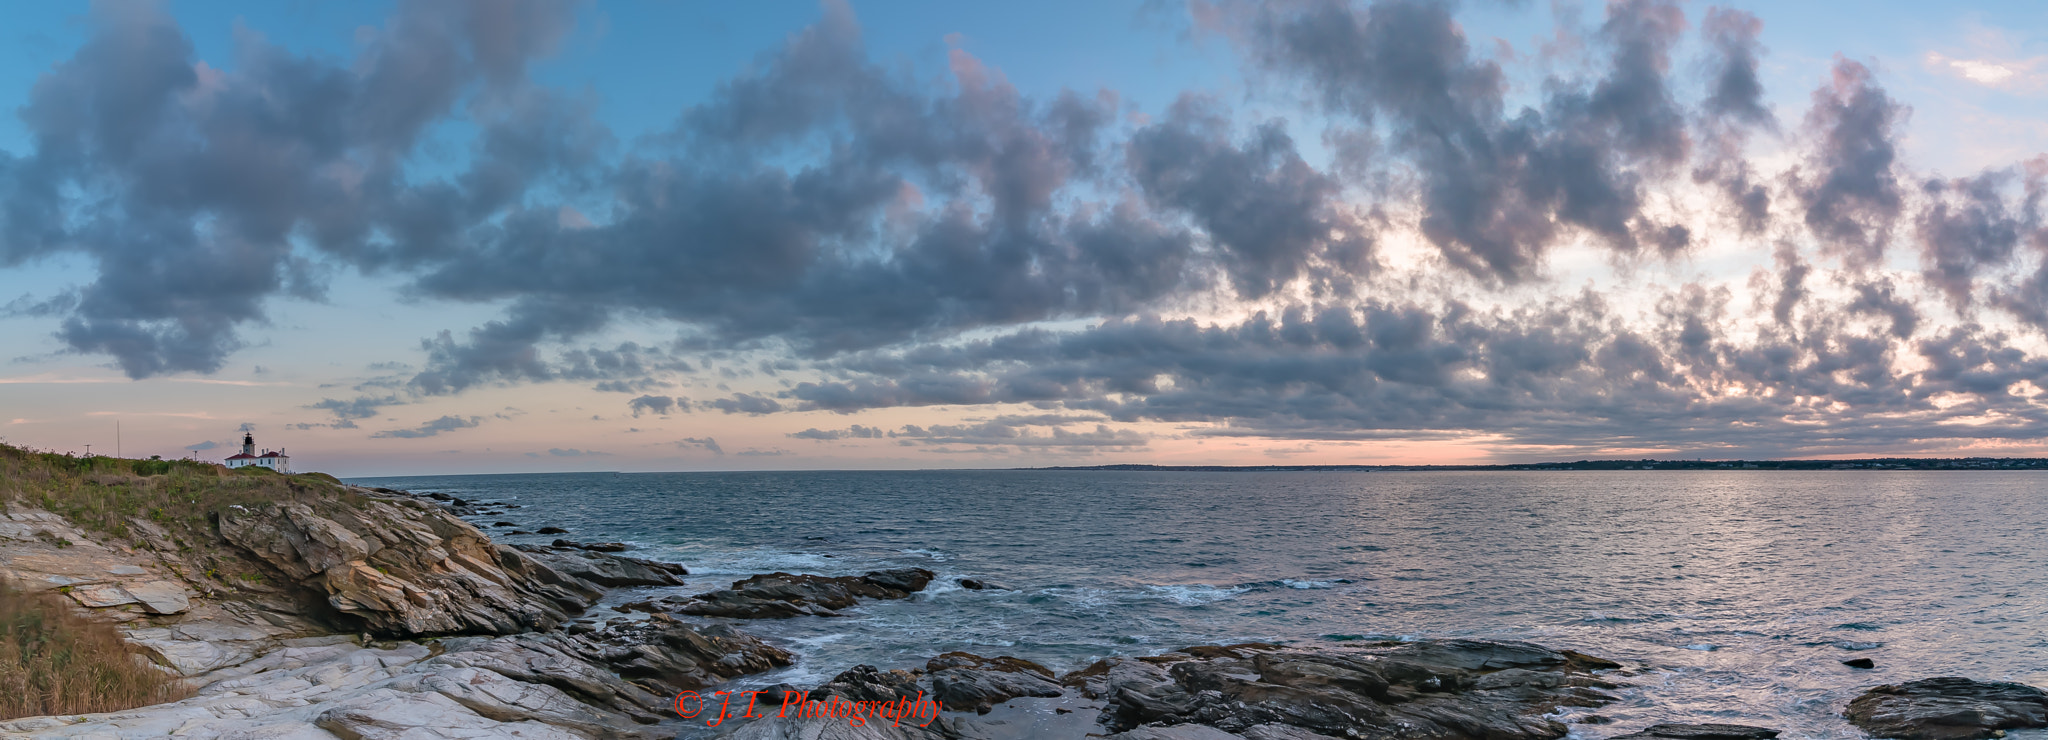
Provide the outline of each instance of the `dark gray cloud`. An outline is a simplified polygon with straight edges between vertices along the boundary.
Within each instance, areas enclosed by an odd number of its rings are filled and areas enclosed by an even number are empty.
[[[699,448],[707,450],[717,455],[723,455],[724,451],[714,438],[705,437],[703,438],[685,438],[677,441],[675,445],[682,448]]]
[[[844,6],[827,4],[825,18],[714,91],[709,101],[684,113],[670,137],[680,154],[648,153],[621,161],[608,184],[616,195],[607,224],[568,227],[552,212],[515,213],[481,243],[423,274],[418,287],[433,295],[467,301],[515,297],[538,301],[497,330],[487,327],[440,349],[446,356],[482,355],[483,366],[552,335],[538,314],[548,310],[581,311],[564,329],[626,309],[690,324],[725,345],[777,338],[807,354],[822,355],[988,326],[1129,310],[1194,285],[1197,244],[1186,230],[1161,222],[1136,203],[1084,198],[1072,208],[1055,208],[1056,199],[1102,171],[1101,136],[1114,115],[1114,95],[1063,93],[1046,102],[1024,98],[997,73],[960,51],[952,53],[953,84],[937,86],[885,69],[868,59],[858,25]],[[824,145],[836,153],[800,167],[788,166],[789,155]],[[500,373],[513,378],[534,375],[513,365]]]
[[[1764,183],[1757,181],[1743,149],[1754,129],[1778,133],[1777,118],[1762,99],[1764,91],[1758,74],[1763,48],[1758,38],[1763,26],[1761,19],[1744,11],[1715,7],[1708,10],[1701,26],[1710,51],[1705,61],[1709,94],[1702,106],[1701,135],[1704,159],[1693,176],[1697,182],[1716,182],[1721,186],[1743,234],[1755,235],[1764,232],[1771,218],[1771,193]]]
[[[2009,438],[2048,429],[2048,413],[2005,389],[2020,381],[2048,382],[2048,360],[2014,347],[2011,336],[1970,325],[1928,336],[1921,316],[1888,282],[1862,282],[1839,304],[1807,296],[1802,313],[1783,317],[1791,331],[1737,332],[1727,290],[1684,285],[1660,299],[1655,330],[1641,331],[1591,293],[1523,309],[1482,311],[1454,302],[1434,307],[1381,302],[1289,310],[1227,325],[1155,320],[1113,322],[1085,331],[1023,333],[951,346],[848,357],[835,364],[841,371],[923,378],[915,385],[860,378],[792,388],[784,394],[802,408],[835,410],[958,403],[950,388],[973,387],[991,401],[1029,401],[1043,408],[1102,413],[1116,422],[1186,424],[1189,435],[1342,440],[1451,438],[1486,433],[1532,455],[1593,454],[1618,448],[1678,449],[1705,455],[1750,456],[1938,448],[1960,441]],[[993,422],[900,429],[890,436],[994,447],[1017,429]],[[1875,334],[1856,329],[1858,316],[1881,321]],[[1932,369],[1903,370],[1908,353]],[[802,438],[841,438],[832,431],[809,430]],[[1958,423],[1993,409],[1995,419]]]
[[[753,393],[739,393],[730,397],[712,400],[704,403],[703,408],[718,410],[728,414],[743,413],[753,415],[762,415],[783,411],[783,405],[771,398]]]
[[[2007,265],[2024,239],[2039,229],[2038,205],[2040,186],[2039,176],[2028,179],[2023,213],[2015,213],[2001,190],[2013,180],[2011,172],[1991,172],[1969,179],[1950,182],[1930,180],[1921,188],[1930,201],[1916,219],[1916,232],[1927,266],[1925,277],[1959,306],[1970,305],[1979,273]]]
[[[1801,260],[1796,250],[1782,244],[1774,256],[1778,269],[1779,281],[1771,314],[1780,325],[1790,325],[1796,308],[1807,296],[1806,280],[1813,267]]]
[[[398,438],[407,439],[433,437],[445,432],[475,427],[481,424],[482,418],[477,416],[463,417],[448,415],[426,422],[415,428],[380,431],[373,434],[371,438]]]
[[[1881,258],[1904,199],[1898,180],[1896,140],[1910,110],[1888,97],[1869,68],[1853,60],[1837,59],[1830,82],[1815,91],[1805,125],[1815,137],[1807,171],[1795,176],[1797,195],[1804,208],[1804,223],[1816,237],[1863,265]]]
[[[1230,142],[1234,130],[1228,114],[1208,98],[1184,97],[1174,104],[1164,122],[1137,131],[1129,142],[1127,155],[1134,180],[1163,208],[1187,212],[1218,247],[1240,296],[1261,298],[1311,271],[1324,280],[1344,281],[1368,267],[1372,252],[1366,224],[1344,214],[1338,197],[1341,185],[1302,161],[1280,121],[1261,125],[1241,147]]]
[[[634,417],[638,417],[644,413],[650,413],[665,416],[678,409],[687,413],[690,409],[688,400],[662,396],[647,395],[634,398],[627,403]]]
[[[826,430],[810,428],[788,435],[793,438],[820,441],[828,441],[846,439],[878,439],[887,436],[883,429],[855,424],[846,429]]]
[[[1131,430],[1116,429],[1100,422],[1106,419],[1100,415],[1041,414],[1037,415],[1005,415],[983,419],[971,419],[962,424],[906,425],[890,430],[856,424],[845,429],[823,430],[812,428],[788,435],[793,438],[826,441],[850,439],[893,439],[905,446],[971,447],[980,451],[998,453],[1031,450],[1086,454],[1096,449],[1133,451],[1145,449],[1152,436]]]
[[[1133,431],[1113,429],[1105,424],[1096,424],[1094,428],[1071,431],[1055,424],[1042,431],[1033,431],[1034,427],[1049,426],[1007,417],[982,422],[956,425],[906,425],[890,433],[889,437],[931,446],[970,446],[996,452],[1012,449],[1023,450],[1112,448],[1122,450],[1141,450],[1150,440],[1150,436]]]
[[[328,398],[305,408],[326,410],[333,414],[337,422],[348,422],[376,417],[383,407],[407,403],[396,396],[360,396],[354,399],[344,400]]]
[[[1764,50],[1759,39],[1763,26],[1762,20],[1746,11],[1713,6],[1704,16],[1701,31],[1711,50],[1707,60],[1709,94],[1702,107],[1709,115],[1767,128],[1776,128],[1776,117],[1763,101],[1763,88],[1758,72]]]
[[[1499,65],[1476,56],[1446,4],[1406,0],[1382,0],[1362,9],[1336,0],[1303,3],[1242,5],[1233,27],[1253,58],[1271,70],[1303,80],[1330,109],[1390,128],[1392,151],[1404,157],[1418,183],[1421,231],[1453,265],[1475,274],[1513,282],[1532,278],[1544,250],[1567,228],[1592,234],[1619,252],[1634,253],[1646,245],[1659,252],[1685,248],[1691,237],[1685,226],[1657,223],[1643,212],[1643,181],[1661,178],[1688,158],[1691,146],[1685,113],[1669,89],[1670,52],[1687,24],[1676,3],[1643,0],[1612,3],[1593,40],[1607,51],[1603,76],[1593,80],[1551,79],[1543,109],[1507,114],[1503,98],[1507,85]]]
[[[1882,317],[1889,321],[1891,334],[1901,339],[1910,338],[1919,326],[1921,319],[1919,310],[1909,301],[1897,295],[1892,281],[1887,277],[1860,283],[1854,286],[1856,298],[1848,304],[1846,311],[1851,314],[1862,314]]]
[[[192,43],[170,18],[150,3],[96,5],[87,43],[41,78],[19,113],[33,140],[33,153],[0,159],[0,267],[71,250],[91,256],[99,277],[80,289],[57,334],[75,352],[110,355],[130,377],[219,370],[226,356],[244,344],[237,328],[263,319],[269,296],[320,297],[323,268],[291,242],[303,236],[317,251],[368,267],[408,264],[454,246],[451,239],[482,215],[499,209],[542,175],[584,163],[601,136],[562,121],[521,139],[551,111],[574,111],[524,84],[524,64],[551,49],[569,26],[571,4],[539,0],[514,4],[461,0],[401,3],[384,27],[365,34],[357,59],[343,65],[294,55],[254,34],[239,35],[234,65],[225,69],[194,64]],[[404,159],[430,124],[449,115],[464,98],[483,133],[472,169],[453,183],[412,183],[403,176]],[[73,193],[100,204],[92,209],[66,207]],[[547,146],[546,152],[523,151],[521,144]]]

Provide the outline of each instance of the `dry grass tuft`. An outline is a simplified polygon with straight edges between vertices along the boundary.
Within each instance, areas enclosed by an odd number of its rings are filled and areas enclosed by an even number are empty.
[[[192,693],[180,681],[148,665],[146,659],[123,640],[112,625],[92,621],[76,613],[62,597],[50,593],[28,594],[0,581],[0,720],[32,716],[110,712],[182,699]]]

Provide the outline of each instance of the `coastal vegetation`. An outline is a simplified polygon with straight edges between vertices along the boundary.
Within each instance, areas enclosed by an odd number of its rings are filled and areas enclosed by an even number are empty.
[[[218,528],[223,513],[261,511],[285,504],[302,503],[316,511],[364,508],[370,501],[325,473],[280,474],[259,466],[231,470],[218,464],[187,460],[135,459],[53,453],[0,444],[0,507],[22,506],[57,514],[79,530],[139,548],[174,554],[179,575],[208,595],[217,597],[240,592],[267,592],[278,574],[221,538]],[[62,535],[44,531],[37,535],[60,549],[70,545]]]
[[[27,594],[0,580],[0,720],[31,716],[116,711],[182,699],[191,692],[178,680],[156,668],[121,638],[114,626],[84,618],[62,597],[52,593]]]
[[[322,472],[287,475],[256,466],[230,470],[218,464],[187,460],[133,459],[40,452],[0,443],[0,502],[16,501],[63,516],[79,528],[131,540],[137,538],[136,528],[144,522],[160,527],[185,545],[209,538],[210,520],[231,507],[266,506],[285,501],[318,501],[360,506],[364,499]]]

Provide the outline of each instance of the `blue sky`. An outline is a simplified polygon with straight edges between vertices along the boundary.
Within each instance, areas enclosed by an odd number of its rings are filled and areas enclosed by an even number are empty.
[[[1697,457],[2037,454],[2047,425],[2042,227],[2027,200],[2030,160],[2048,150],[2048,17],[2029,4],[1501,3],[665,3],[534,3],[50,3],[13,10],[0,72],[0,189],[19,205],[40,192],[60,205],[0,217],[0,439],[59,450],[110,447],[119,420],[123,453],[216,457],[244,426],[312,467],[352,475],[525,470],[999,466],[1117,462],[1450,462],[1656,455]],[[1458,74],[1498,74],[1500,87],[1437,90],[1448,109],[1399,97],[1428,76],[1373,45],[1375,24],[1409,24],[1392,38],[1438,39]],[[446,80],[373,80],[379,59],[450,49]],[[1736,109],[1712,102],[1713,83],[1733,68],[1760,84]],[[409,93],[423,96],[416,130],[373,129]],[[1772,204],[1761,220],[1741,221],[1731,200],[1737,181]],[[1664,61],[1646,76],[1617,61],[1631,47]],[[1470,125],[1449,149],[1417,135]],[[171,102],[116,114],[121,96]],[[321,78],[348,99],[322,108]]]

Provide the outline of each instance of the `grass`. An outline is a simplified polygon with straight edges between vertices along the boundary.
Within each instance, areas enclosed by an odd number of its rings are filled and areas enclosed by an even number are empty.
[[[99,456],[84,457],[36,451],[0,444],[0,501],[13,500],[63,516],[79,528],[136,541],[136,521],[145,521],[163,528],[183,543],[211,539],[212,518],[234,506],[254,508],[293,500],[323,507],[335,504],[361,506],[365,499],[341,486],[335,478],[319,473],[284,475],[259,466],[230,470],[220,465],[186,460],[128,459]]]
[[[277,593],[285,581],[267,564],[226,542],[218,532],[219,517],[237,507],[254,512],[288,503],[302,503],[328,516],[343,508],[365,509],[370,500],[322,473],[284,475],[259,466],[230,470],[217,464],[183,460],[143,460],[50,453],[0,444],[0,504],[23,505],[57,514],[99,542],[165,553],[165,564],[209,598],[226,599]],[[42,529],[33,534],[58,549],[74,545],[63,535]]]
[[[26,594],[0,581],[0,720],[31,716],[109,712],[177,700],[189,695],[191,691],[176,679],[148,665],[136,649],[124,642],[112,625],[92,621],[78,614],[63,597],[48,593]]]

